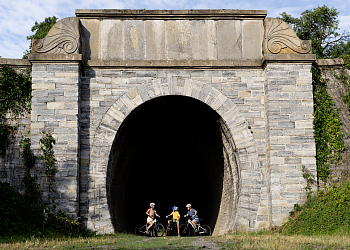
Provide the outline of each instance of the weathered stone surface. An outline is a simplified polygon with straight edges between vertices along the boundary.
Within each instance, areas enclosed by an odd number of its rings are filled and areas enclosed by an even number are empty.
[[[123,46],[124,43],[123,38],[123,21],[119,20],[103,20],[100,25],[101,33],[100,32],[101,40],[101,59],[104,60],[120,60],[124,59],[123,51],[124,53]]]
[[[84,60],[99,59],[101,58],[100,53],[101,40],[100,35],[100,30],[101,22],[100,20],[92,19],[82,19],[80,20],[81,24],[81,29],[82,51],[82,55],[84,56]]]
[[[163,20],[156,20],[152,21],[150,20],[146,20],[144,26],[145,24],[145,35],[146,53],[145,57],[149,60],[162,60],[167,59],[166,53],[165,40],[165,21]]]
[[[259,20],[248,20],[242,23],[242,59],[258,59],[262,57],[263,32],[263,22]]]
[[[232,20],[221,20],[217,22],[217,50],[219,60],[236,59],[242,59],[242,21],[238,20],[230,21]]]

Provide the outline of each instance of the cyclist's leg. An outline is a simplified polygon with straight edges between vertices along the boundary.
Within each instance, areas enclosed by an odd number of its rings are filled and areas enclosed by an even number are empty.
[[[147,227],[147,231],[148,230],[153,226],[153,221],[149,221],[146,223],[150,225]]]
[[[190,222],[193,224],[193,225],[196,230],[197,228],[197,226],[195,222],[193,221]]]

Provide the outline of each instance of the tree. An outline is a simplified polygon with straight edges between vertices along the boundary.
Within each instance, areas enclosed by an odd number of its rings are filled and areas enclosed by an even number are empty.
[[[41,23],[35,22],[34,26],[32,26],[31,31],[34,32],[36,33],[30,36],[27,36],[27,40],[37,39],[41,39],[45,37],[53,25],[57,22],[58,18],[54,16],[52,17],[48,17],[42,22]],[[23,59],[28,59],[28,55],[31,53],[32,44],[30,41],[29,50],[24,51]]]
[[[350,36],[348,32],[344,31],[340,33],[338,16],[339,12],[334,7],[330,8],[324,5],[303,12],[299,18],[295,18],[285,12],[281,13],[279,18],[289,24],[301,40],[312,40],[312,50],[314,54],[316,54],[317,58],[325,58],[338,57],[340,53],[349,53],[349,44]],[[334,49],[338,52],[333,52]]]

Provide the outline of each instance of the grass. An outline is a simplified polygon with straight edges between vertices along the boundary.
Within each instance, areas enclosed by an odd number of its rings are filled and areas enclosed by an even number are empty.
[[[0,249],[195,249],[202,248],[202,246],[193,246],[192,242],[198,239],[197,237],[162,237],[156,238],[150,237],[136,236],[128,234],[115,234],[111,235],[107,235],[83,238],[58,237],[40,238],[27,238],[23,237],[15,238],[0,238]],[[339,235],[325,236],[284,235],[277,233],[270,233],[232,233],[221,236],[203,237],[207,241],[214,242],[223,249],[273,249],[277,250],[302,249],[350,249],[350,236]]]
[[[196,248],[190,245],[194,238],[174,237],[161,237],[157,238],[151,237],[136,236],[128,234],[114,234],[112,235],[103,235],[92,237],[81,238],[61,237],[37,238],[33,237],[29,238],[22,237],[12,238],[0,238],[0,249],[185,249],[193,249]]]
[[[350,249],[350,236],[333,235],[331,236],[316,236],[294,235],[284,235],[277,233],[271,234],[273,233],[256,234],[240,233],[242,234],[236,233],[238,234],[227,234],[222,236],[212,237],[211,240],[215,242],[218,246],[225,247],[225,249],[265,249],[274,250],[315,249]]]

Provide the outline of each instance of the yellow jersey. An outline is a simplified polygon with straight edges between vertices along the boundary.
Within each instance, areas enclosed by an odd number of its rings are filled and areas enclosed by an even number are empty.
[[[173,216],[173,220],[176,222],[178,222],[180,217],[180,215],[178,211],[174,211],[176,212],[171,212],[173,213],[169,214]]]

